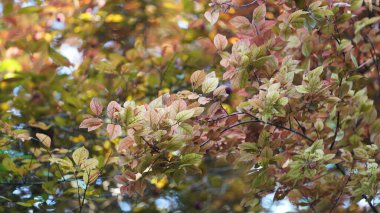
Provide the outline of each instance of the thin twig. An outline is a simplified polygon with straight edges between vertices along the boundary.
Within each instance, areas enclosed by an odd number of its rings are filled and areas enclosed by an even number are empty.
[[[366,201],[369,205],[371,209],[374,213],[378,213],[378,212],[377,208],[373,205],[371,201],[368,197],[367,195],[363,194],[362,196]]]
[[[220,134],[221,134],[228,130],[237,126],[238,126],[250,123],[261,123],[276,127],[277,128],[286,130],[296,134],[310,141],[310,142],[314,142],[315,141],[304,134],[293,129],[279,125],[270,122],[266,122],[250,114],[249,115],[254,117],[255,119],[253,120],[243,121],[232,125],[227,127],[220,132]],[[211,140],[208,140],[204,142],[199,146],[201,147],[205,146]]]
[[[229,4],[230,7],[237,8],[243,8],[248,7],[256,3],[258,1],[256,0],[255,0],[251,2],[246,4],[241,5],[233,4]]]
[[[333,138],[333,140],[331,144],[329,149],[332,150],[335,144],[337,135],[340,127],[340,111],[338,111],[337,114],[337,118],[335,132]]]
[[[143,137],[141,137],[142,139],[152,150],[153,151],[157,153],[160,153],[160,151],[158,147],[150,143]]]

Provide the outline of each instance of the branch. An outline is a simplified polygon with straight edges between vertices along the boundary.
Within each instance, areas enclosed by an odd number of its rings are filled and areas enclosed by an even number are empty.
[[[240,5],[233,4],[229,4],[230,7],[235,8],[243,8],[248,7],[256,3],[258,1],[256,0],[255,0],[251,2],[246,4]]]
[[[160,153],[160,151],[158,147],[150,143],[146,140],[145,139],[144,137],[141,137],[144,142],[150,147],[153,152]]]
[[[47,152],[52,159],[53,157],[48,147],[47,147],[38,139],[32,137],[31,140],[34,141],[35,141],[42,145],[47,151]],[[65,178],[65,177],[62,170],[61,171],[61,166],[60,168],[59,164],[54,164],[56,165],[63,180],[66,181]]]
[[[349,73],[352,74],[357,72],[358,73],[364,74],[367,71],[374,65],[376,64],[376,60],[373,59],[375,58],[372,58],[368,60],[355,69],[354,70],[350,70]],[[379,54],[377,55],[376,56],[376,57],[380,57],[380,54]]]
[[[371,201],[368,197],[367,195],[363,194],[362,196],[366,201],[369,205],[371,209],[374,213],[378,213],[378,211],[375,206],[371,203]]]
[[[261,123],[276,127],[277,128],[286,130],[296,134],[310,141],[310,142],[314,142],[315,141],[304,134],[293,129],[269,122],[266,122],[260,119],[255,117],[255,119],[253,120],[243,121],[227,127],[220,132],[220,134],[221,134],[230,129],[244,124],[253,123]],[[210,139],[201,144],[200,147],[202,147],[209,143]],[[249,115],[254,117],[253,115],[247,114]]]
[[[333,138],[333,140],[331,144],[329,149],[332,150],[335,144],[337,135],[340,127],[340,111],[338,111],[337,114],[336,128],[335,131]]]

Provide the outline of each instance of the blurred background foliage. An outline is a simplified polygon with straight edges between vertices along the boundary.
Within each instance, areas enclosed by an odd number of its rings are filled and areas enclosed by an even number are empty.
[[[104,132],[90,133],[77,128],[85,113],[89,112],[88,105],[92,97],[97,97],[104,103],[115,100],[121,103],[133,99],[141,103],[149,101],[158,95],[169,91],[174,92],[189,87],[188,80],[192,72],[199,69],[218,69],[219,59],[211,40],[218,31],[227,31],[230,14],[223,14],[218,25],[212,26],[203,19],[203,14],[208,8],[208,1],[200,0],[110,0],[51,0],[47,1],[29,0],[3,0],[0,4],[0,113],[2,124],[21,136],[27,130],[33,137],[38,132],[45,133],[52,138],[52,148],[72,150],[83,145],[89,149],[92,155],[103,156],[110,150],[114,149],[116,141],[109,141]],[[105,168],[107,177],[100,177],[88,196],[89,208],[97,211],[118,212],[122,211],[145,212],[181,210],[188,212],[196,211],[217,212],[240,212],[244,211],[240,205],[244,186],[237,173],[224,162],[218,162],[210,158],[203,169],[203,176],[197,175],[186,177],[186,181],[179,187],[170,184],[166,177],[159,177],[148,186],[147,195],[141,198],[121,196],[112,177],[122,172],[111,166]],[[49,181],[49,173],[56,171],[52,168],[32,163],[36,145],[31,142],[13,138],[0,132],[0,185],[0,211],[18,212],[33,209],[39,211],[78,211],[78,206],[69,183],[56,183]],[[251,14],[252,8],[230,10],[230,13]],[[233,36],[229,42],[235,42]]]
[[[104,157],[110,150],[114,150],[118,139],[110,141],[104,131],[90,132],[78,128],[79,124],[90,110],[88,106],[93,97],[97,97],[103,104],[114,100],[121,103],[127,100],[136,100],[139,104],[148,102],[162,94],[191,88],[188,80],[192,72],[201,69],[216,71],[218,76],[222,76],[219,56],[211,40],[219,31],[228,36],[230,44],[237,41],[228,22],[235,15],[250,17],[254,7],[232,8],[226,13],[221,14],[218,23],[213,26],[204,19],[203,14],[209,9],[208,0],[50,0],[1,0],[0,5],[0,118],[4,129],[10,128],[17,137],[0,132],[0,211],[24,212],[28,209],[38,211],[76,212],[79,208],[71,182],[56,183],[50,180],[51,173],[57,173],[56,168],[33,163],[33,153],[39,152],[33,141],[23,141],[22,133],[27,132],[34,137],[38,131],[52,137],[52,149],[59,148],[58,152],[68,152],[84,145],[95,156]],[[157,176],[148,187],[143,197],[121,196],[113,177],[121,172],[116,165],[104,167],[106,176],[101,176],[88,192],[86,211],[107,212],[162,212],[178,210],[182,212],[246,212],[241,205],[246,187],[239,173],[225,160],[207,157],[202,168],[202,175],[196,174],[185,177],[182,185],[171,184],[167,176]],[[304,211],[285,202],[272,202],[273,194],[261,200],[262,206],[256,210],[273,211],[274,207],[279,211]],[[266,17],[269,21],[281,13],[274,1],[268,0]],[[379,110],[378,85],[368,83],[368,92]],[[224,107],[228,110],[239,104],[239,97],[233,95]],[[352,203],[348,212],[359,212],[357,205]],[[295,1],[300,9],[309,1]],[[247,4],[250,0],[237,0],[236,4]],[[258,203],[260,198],[251,198]]]

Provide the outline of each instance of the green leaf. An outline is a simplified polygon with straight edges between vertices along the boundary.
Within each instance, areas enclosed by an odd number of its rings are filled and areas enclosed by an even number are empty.
[[[365,27],[374,23],[378,22],[380,19],[380,17],[378,16],[376,17],[369,18],[367,17],[362,19],[362,20],[355,22],[355,34],[357,34],[359,32]]]
[[[200,164],[202,160],[202,155],[194,153],[190,153],[192,154],[188,154],[181,156],[180,165],[181,163],[180,168],[182,168],[187,166],[191,166]]]
[[[317,21],[312,17],[309,17],[309,16],[305,18],[304,23],[304,27],[308,29],[309,31],[313,30],[316,26],[317,25]]]
[[[337,49],[340,53],[342,51],[351,45],[353,45],[350,43],[352,42],[346,39],[343,39],[337,48]]]
[[[25,14],[36,13],[42,10],[42,8],[41,7],[31,6],[27,6],[29,7],[24,7],[18,10],[18,14]]]
[[[311,46],[311,42],[309,41],[305,41],[302,45],[302,54],[307,57],[310,56],[311,51],[312,47]]]
[[[34,203],[34,201],[32,200],[27,201],[29,202],[16,202],[16,204],[17,204],[24,207],[32,207]]]
[[[297,92],[304,94],[309,93],[309,92],[304,85],[300,85],[295,87]]]
[[[351,10],[356,10],[360,8],[363,4],[363,0],[351,0]]]
[[[13,201],[5,197],[0,195],[0,199],[3,199],[7,201],[11,202]]]
[[[287,97],[283,97],[278,100],[278,104],[283,105],[281,106],[285,106],[288,102],[288,98]]]
[[[59,53],[51,47],[49,45],[48,50],[49,57],[53,60],[53,63],[57,64],[55,65],[64,66],[69,66],[71,64],[69,60],[65,57]]]
[[[190,109],[188,110],[184,110],[180,112],[177,114],[175,119],[179,122],[182,122],[191,118],[194,114],[194,110]]]

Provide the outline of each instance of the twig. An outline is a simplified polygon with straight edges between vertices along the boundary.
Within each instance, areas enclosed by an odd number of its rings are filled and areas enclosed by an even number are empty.
[[[240,5],[233,4],[229,4],[230,7],[237,8],[243,8],[248,7],[256,3],[258,1],[256,0],[255,0],[251,2],[246,4]]]
[[[91,170],[89,170],[88,173],[86,172],[88,176],[88,180],[86,184],[86,186],[84,190],[83,198],[82,199],[82,203],[80,205],[79,213],[81,213],[83,209],[84,204],[86,196],[86,194],[90,181],[90,176]]]
[[[47,151],[47,152],[52,159],[53,157],[51,153],[48,148],[48,147],[45,146],[41,141],[37,139],[32,137],[31,140],[34,141],[32,140],[39,142]],[[65,178],[63,174],[63,172],[60,167],[59,164],[54,164],[56,165],[63,180],[66,181]]]
[[[371,201],[368,197],[367,195],[363,194],[362,196],[366,201],[369,205],[371,209],[374,213],[378,213],[378,211],[375,206],[371,203]]]
[[[143,137],[141,137],[142,139],[152,150],[153,151],[157,153],[160,153],[160,151],[158,147],[150,143]]]
[[[247,114],[243,112],[236,112],[234,113],[229,114],[219,117],[218,117],[214,119],[208,120],[208,122],[212,122],[224,119],[225,118],[226,118],[236,115],[243,114]]]
[[[329,149],[332,150],[335,144],[337,135],[340,127],[340,111],[338,111],[337,114],[337,118],[335,132],[333,138],[333,140],[331,144]]]
[[[250,114],[247,115],[253,116],[255,119],[253,120],[243,121],[227,127],[220,132],[220,134],[221,134],[230,129],[244,124],[253,123],[260,123],[267,124],[271,126],[273,126],[277,128],[286,130],[296,134],[306,139],[311,142],[313,142],[315,141],[304,134],[295,130],[291,128],[286,127],[269,122],[266,122]],[[208,140],[204,142],[199,146],[201,147],[205,146],[211,140]]]

